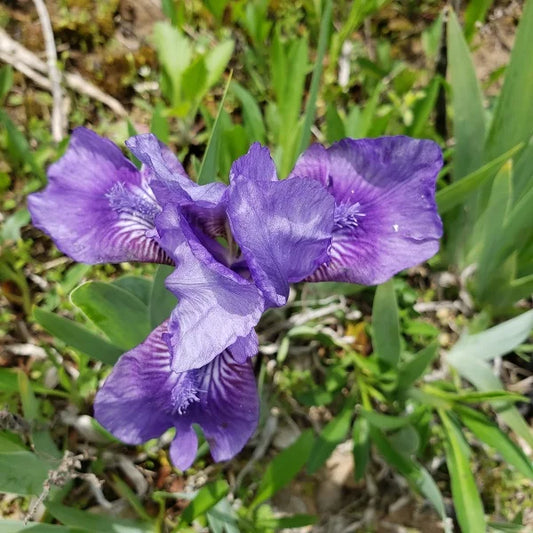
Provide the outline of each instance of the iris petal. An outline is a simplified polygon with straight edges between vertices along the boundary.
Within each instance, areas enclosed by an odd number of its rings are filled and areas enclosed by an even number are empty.
[[[179,303],[171,315],[167,340],[173,356],[172,367],[174,371],[181,372],[205,365],[239,338],[247,336],[259,320],[264,307],[264,301],[260,292],[252,282],[240,276],[215,259],[194,234],[185,218],[178,212],[177,208],[169,204],[157,218],[157,224],[163,246],[175,260],[177,267],[167,279],[167,288],[178,297]]]
[[[166,263],[170,261],[155,238],[149,236],[154,227],[154,218],[160,209],[148,184],[149,178],[146,174],[138,171],[113,143],[84,128],[77,128],[73,133],[67,150],[63,157],[51,166],[48,171],[49,183],[43,191],[29,196],[28,204],[34,225],[51,236],[60,250],[77,261],[89,263],[136,261]]]
[[[228,191],[228,217],[233,235],[241,250],[255,282],[272,306],[282,306],[286,301],[289,290],[289,283],[300,281],[310,274],[326,259],[334,220],[334,200],[324,187],[309,178],[297,178],[281,181],[262,180],[242,174],[246,169],[253,168],[253,153],[251,152],[234,163],[241,170],[233,172],[234,177]]]
[[[140,345],[123,355],[97,394],[95,401],[95,418],[107,429],[123,442],[137,444],[159,436],[170,427],[176,427],[176,436],[170,450],[172,461],[181,469],[187,469],[192,463],[196,455],[198,442],[191,424],[198,424],[202,429],[211,448],[211,453],[216,461],[228,460],[239,452],[253,433],[258,421],[259,405],[255,382],[250,361],[243,365],[236,363],[230,352],[225,351],[204,367],[184,373],[174,373],[170,367],[170,354],[163,338],[168,323],[163,323]]]
[[[431,141],[399,136],[357,140],[346,139],[335,144],[330,149],[311,147],[298,161],[290,177],[309,177],[322,183],[334,197],[336,204],[334,232],[328,260],[309,277],[309,281],[344,281],[370,285],[382,283],[398,272],[428,259],[438,251],[442,228],[435,202],[435,181],[442,164],[442,156],[438,145]]]
[[[223,184],[215,182],[200,186],[193,182],[187,175],[182,166],[169,149],[159,142],[153,134],[143,134],[130,138],[126,143],[132,152],[146,167],[152,175],[151,187],[159,203],[163,206],[169,203],[180,207],[181,212],[185,214],[190,224],[196,227],[209,236],[218,236],[223,234],[225,227],[225,212],[224,193],[227,187]]]

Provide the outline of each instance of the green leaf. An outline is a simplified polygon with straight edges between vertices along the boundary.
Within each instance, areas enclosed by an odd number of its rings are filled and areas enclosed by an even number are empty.
[[[84,312],[87,316],[110,340],[114,344],[127,351],[142,342],[151,331],[148,310],[147,306],[138,298],[134,296],[129,292],[113,284],[100,282],[88,282],[75,289],[71,294],[71,301]]]
[[[405,477],[414,490],[426,497],[439,514],[443,521],[447,519],[443,499],[440,491],[436,483],[426,469],[421,465],[409,457],[396,451],[382,432],[374,427],[370,427],[370,434],[373,442],[380,453],[390,465],[397,469],[400,474]]]
[[[401,365],[398,369],[398,389],[407,389],[423,376],[430,365],[437,356],[439,347],[437,343],[433,343],[420,351],[409,361]]]
[[[252,508],[270,498],[277,492],[291,481],[298,473],[308,460],[314,442],[314,438],[312,430],[305,430],[294,443],[279,453],[267,467],[264,472],[255,498],[250,506]]]
[[[14,443],[0,434],[0,492],[12,493],[23,495],[39,495],[43,489],[43,484],[48,475],[49,465],[48,463],[40,459],[37,455]]]
[[[215,84],[222,75],[230,60],[234,49],[234,41],[230,39],[219,44],[207,53],[204,58],[207,71],[207,86],[210,87]]]
[[[439,414],[444,426],[445,438],[446,461],[451,480],[451,487],[453,500],[459,524],[462,531],[475,532],[486,532],[486,525],[483,506],[473,475],[468,452],[469,448],[459,428],[443,411],[439,410]]]
[[[502,432],[498,426],[482,413],[473,409],[462,406],[456,406],[455,410],[460,417],[462,422],[478,439],[499,452],[507,463],[511,464],[520,472],[527,477],[533,478],[533,466],[530,459],[527,457],[520,447],[515,444],[506,434]]]
[[[159,265],[156,271],[152,287],[149,304],[150,323],[152,329],[158,326],[169,317],[172,310],[177,304],[177,298],[166,288],[165,283],[166,278],[174,271],[173,267],[168,265]]]
[[[266,142],[266,132],[264,123],[260,108],[252,94],[241,85],[235,81],[232,81],[230,86],[231,90],[240,101],[242,106],[243,120],[244,127],[248,135],[249,141],[253,142],[257,141],[263,144]]]
[[[470,193],[476,190],[483,184],[494,176],[503,163],[512,157],[524,147],[524,142],[519,144],[463,178],[445,187],[437,192],[436,199],[439,211],[441,215],[447,212],[453,208],[465,202]]]
[[[32,422],[37,419],[39,412],[39,405],[32,389],[31,389],[29,380],[27,376],[23,371],[18,371],[18,385],[23,409],[24,417],[28,422]]]
[[[154,531],[154,526],[148,523],[144,522],[115,518],[111,516],[100,515],[65,506],[54,502],[46,502],[46,507],[52,516],[69,527],[79,530],[94,532],[125,533],[146,533]]]
[[[0,523],[0,533],[16,533],[29,531],[32,533],[72,533],[71,529],[64,526],[52,524],[29,522],[27,524],[23,521],[3,519]]]
[[[470,41],[475,33],[477,24],[484,22],[486,14],[488,10],[493,2],[493,0],[470,0],[465,11],[464,20],[465,18],[465,36],[468,41]]]
[[[430,116],[434,109],[437,98],[442,81],[441,76],[435,76],[428,85],[425,97],[417,103],[414,109],[414,119],[410,128],[408,128],[408,134],[413,137],[420,137],[424,130],[430,120]]]
[[[180,103],[182,87],[182,75],[192,61],[192,47],[188,38],[183,35],[178,29],[165,22],[156,22],[154,26],[154,41],[158,54],[158,58],[171,85],[171,94],[172,104],[175,108]]]
[[[316,472],[325,462],[329,457],[337,445],[343,442],[349,430],[353,412],[353,402],[350,399],[340,413],[326,425],[317,438],[313,446],[307,465],[307,473],[312,474]]]
[[[13,68],[9,65],[5,65],[0,68],[0,102],[1,104],[11,89],[13,82]]]
[[[482,96],[469,50],[455,13],[450,9],[447,30],[448,62],[452,92],[452,102],[455,144],[454,169],[454,180],[458,180],[480,167],[484,161],[483,154],[483,142],[485,138],[485,119],[482,101]],[[510,147],[518,143],[513,143]]]
[[[330,30],[332,14],[332,0],[324,0],[321,19],[317,53],[313,70],[308,99],[306,105],[304,116],[304,123],[302,129],[301,137],[297,153],[300,154],[308,147],[311,137],[311,128],[315,119],[316,107],[316,103],[323,66],[323,62],[327,47]]]
[[[509,64],[507,68],[503,87],[497,103],[487,141],[486,149],[488,158],[492,159],[522,141],[527,141],[533,132],[533,106],[531,106],[531,94],[533,94],[533,70],[531,66],[531,44],[533,40],[533,0],[527,0],[525,4],[521,16]]]
[[[124,351],[124,350],[110,343],[101,337],[96,335],[81,325],[51,312],[35,308],[33,314],[34,319],[44,328],[50,333],[68,345],[84,353],[92,358],[103,362],[112,366]]]
[[[361,415],[372,425],[379,429],[388,430],[396,430],[411,424],[413,416],[397,416],[387,415],[364,409],[361,411]]]
[[[179,525],[190,524],[194,519],[203,514],[214,506],[218,502],[228,494],[229,490],[229,484],[224,480],[218,480],[202,487],[194,498],[184,510],[180,516]]]
[[[365,473],[370,457],[370,425],[368,421],[365,417],[361,416],[356,419],[353,428],[352,437],[354,444],[353,453],[355,466],[354,473],[354,477],[356,481],[361,480]]]
[[[230,73],[218,110],[217,114],[210,136],[198,176],[198,184],[203,185],[215,181],[217,176],[218,170],[217,166],[219,149],[221,134],[222,135],[220,118],[231,81],[232,73]]]
[[[236,511],[233,508],[227,498],[222,498],[217,504],[207,511],[206,515],[209,526],[213,533],[239,533]]]
[[[18,372],[12,369],[6,368],[0,368],[0,389],[1,393],[7,393],[18,392],[19,388],[18,381]]]
[[[450,364],[455,366],[462,361],[474,359],[482,361],[488,361],[507,354],[527,339],[533,327],[533,309],[516,317],[475,335],[463,335],[447,355],[447,359]]]
[[[401,348],[400,339],[400,331],[398,309],[394,285],[393,279],[377,287],[374,299],[372,315],[374,349],[379,359],[385,362],[391,366],[395,366],[399,362]]]
[[[28,142],[25,137],[4,111],[0,109],[0,122],[5,128],[7,136],[7,150],[12,159],[21,166],[28,164],[34,174],[44,181],[44,173],[42,165],[38,164],[34,154]]]
[[[162,102],[158,102],[155,106],[153,111],[152,116],[150,127],[150,131],[163,143],[168,144],[170,135],[169,124],[165,112],[166,108]]]
[[[255,527],[264,528],[275,531],[282,531],[286,529],[301,528],[317,523],[317,517],[305,514],[297,514],[299,515],[286,516],[282,517],[262,518],[258,519]]]
[[[117,286],[129,292],[134,296],[143,302],[146,306],[150,306],[150,299],[153,288],[153,283],[149,279],[140,276],[126,275],[112,281],[112,284]]]
[[[462,337],[449,353],[447,357],[448,363],[456,369],[460,375],[472,383],[478,390],[491,391],[503,389],[503,384],[494,374],[491,368],[485,361],[504,355],[519,345],[528,337],[533,325],[533,309],[486,331],[475,335]],[[533,447],[533,433],[516,408],[508,406],[508,402],[493,406],[498,410],[498,416],[518,435],[527,441],[529,445]]]

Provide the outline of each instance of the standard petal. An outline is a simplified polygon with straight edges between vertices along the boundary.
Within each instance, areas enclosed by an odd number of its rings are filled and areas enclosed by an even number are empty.
[[[43,191],[29,196],[28,204],[34,225],[50,235],[60,250],[77,261],[93,264],[107,262],[139,261],[148,262],[169,262],[169,258],[160,247],[156,239],[147,235],[154,227],[154,218],[160,209],[148,184],[147,177],[136,169],[113,143],[84,128],[78,128],[73,131],[69,146],[63,157],[51,166],[48,171],[49,183]]]
[[[123,355],[96,396],[95,403],[95,418],[107,429],[122,441],[131,444],[139,444],[149,439],[158,437],[170,427],[176,427],[176,436],[170,448],[171,459],[178,468],[184,470],[192,464],[197,453],[198,441],[191,424],[198,424],[202,429],[211,447],[211,453],[216,461],[228,460],[240,451],[254,431],[258,421],[259,403],[253,373],[250,361],[243,365],[237,364],[228,351],[221,354],[205,367],[182,373],[174,373],[170,367],[170,354],[163,338],[168,323],[163,323],[140,345]]]
[[[324,151],[316,149],[303,155],[293,172],[293,176],[308,176],[324,184],[336,200],[335,227],[328,261],[307,279],[311,281],[345,281],[370,285],[382,283],[398,272],[428,259],[437,252],[442,231],[442,225],[435,203],[435,182],[442,163],[442,154],[437,144],[431,141],[398,136],[358,140],[346,139],[335,144],[327,150],[329,168],[325,171]]]
[[[247,336],[259,320],[264,307],[264,301],[260,292],[253,282],[243,278],[215,259],[198,239],[183,216],[179,213],[175,206],[167,205],[157,219],[157,225],[162,244],[176,262],[176,270],[167,278],[166,287],[178,297],[179,303],[171,315],[167,340],[173,356],[172,365],[174,371],[181,372],[206,365],[218,354],[237,341],[239,337]]]
[[[334,222],[334,199],[318,182],[305,178],[297,178],[281,181],[257,182],[243,176],[234,179],[229,188],[228,217],[233,235],[245,258],[255,283],[263,292],[270,306],[280,306],[285,304],[289,290],[289,283],[300,281],[313,272],[326,258]]]
[[[259,346],[259,341],[256,332],[252,329],[249,334],[243,337],[239,337],[228,349],[236,361],[241,364],[257,354]]]
[[[218,236],[224,234],[225,222],[225,209],[224,194],[226,187],[223,183],[216,182],[201,186],[193,182],[187,175],[182,166],[166,146],[161,143],[153,134],[143,134],[131,138],[125,143],[132,152],[145,166],[152,176],[150,185],[157,200],[163,206],[169,203],[179,207],[186,216],[190,224],[211,236]]]
[[[260,145],[260,143],[256,142],[251,145],[249,152],[235,161],[232,166],[230,172],[230,181],[243,176],[248,180],[257,182],[272,181],[277,181],[277,174],[275,165],[270,155],[269,149]]]

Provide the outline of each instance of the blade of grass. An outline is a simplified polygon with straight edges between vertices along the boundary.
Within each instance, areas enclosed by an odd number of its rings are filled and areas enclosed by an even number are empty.
[[[198,176],[198,183],[201,185],[215,181],[217,174],[217,154],[219,149],[221,132],[220,123],[220,117],[232,78],[232,70],[230,72],[221,101],[219,105],[218,111],[202,162]]]

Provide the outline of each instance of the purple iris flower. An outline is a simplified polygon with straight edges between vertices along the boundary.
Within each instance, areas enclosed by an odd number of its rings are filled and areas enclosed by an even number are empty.
[[[194,423],[201,427],[216,461],[229,459],[241,450],[257,426],[259,405],[250,358],[257,353],[258,343],[254,328],[266,308],[285,305],[291,282],[334,280],[378,284],[401,270],[425,260],[436,253],[442,229],[434,201],[435,178],[443,162],[437,144],[403,137],[342,141],[327,149],[315,144],[301,156],[288,180],[279,181],[268,150],[257,143],[231,167],[229,185],[216,183],[200,186],[189,179],[178,159],[151,134],[134,136],[126,144],[143,165],[139,171],[114,144],[83,128],[75,129],[65,155],[48,170],[49,183],[44,191],[31,195],[28,201],[34,224],[52,237],[61,251],[78,261],[89,263],[139,261],[171,264],[176,267],[165,283],[179,300],[169,319],[155,329],[144,342],[121,357],[95,399],[95,418],[125,443],[139,444],[175,426],[176,435],[170,449],[171,459],[182,470],[192,465],[198,446]]]

